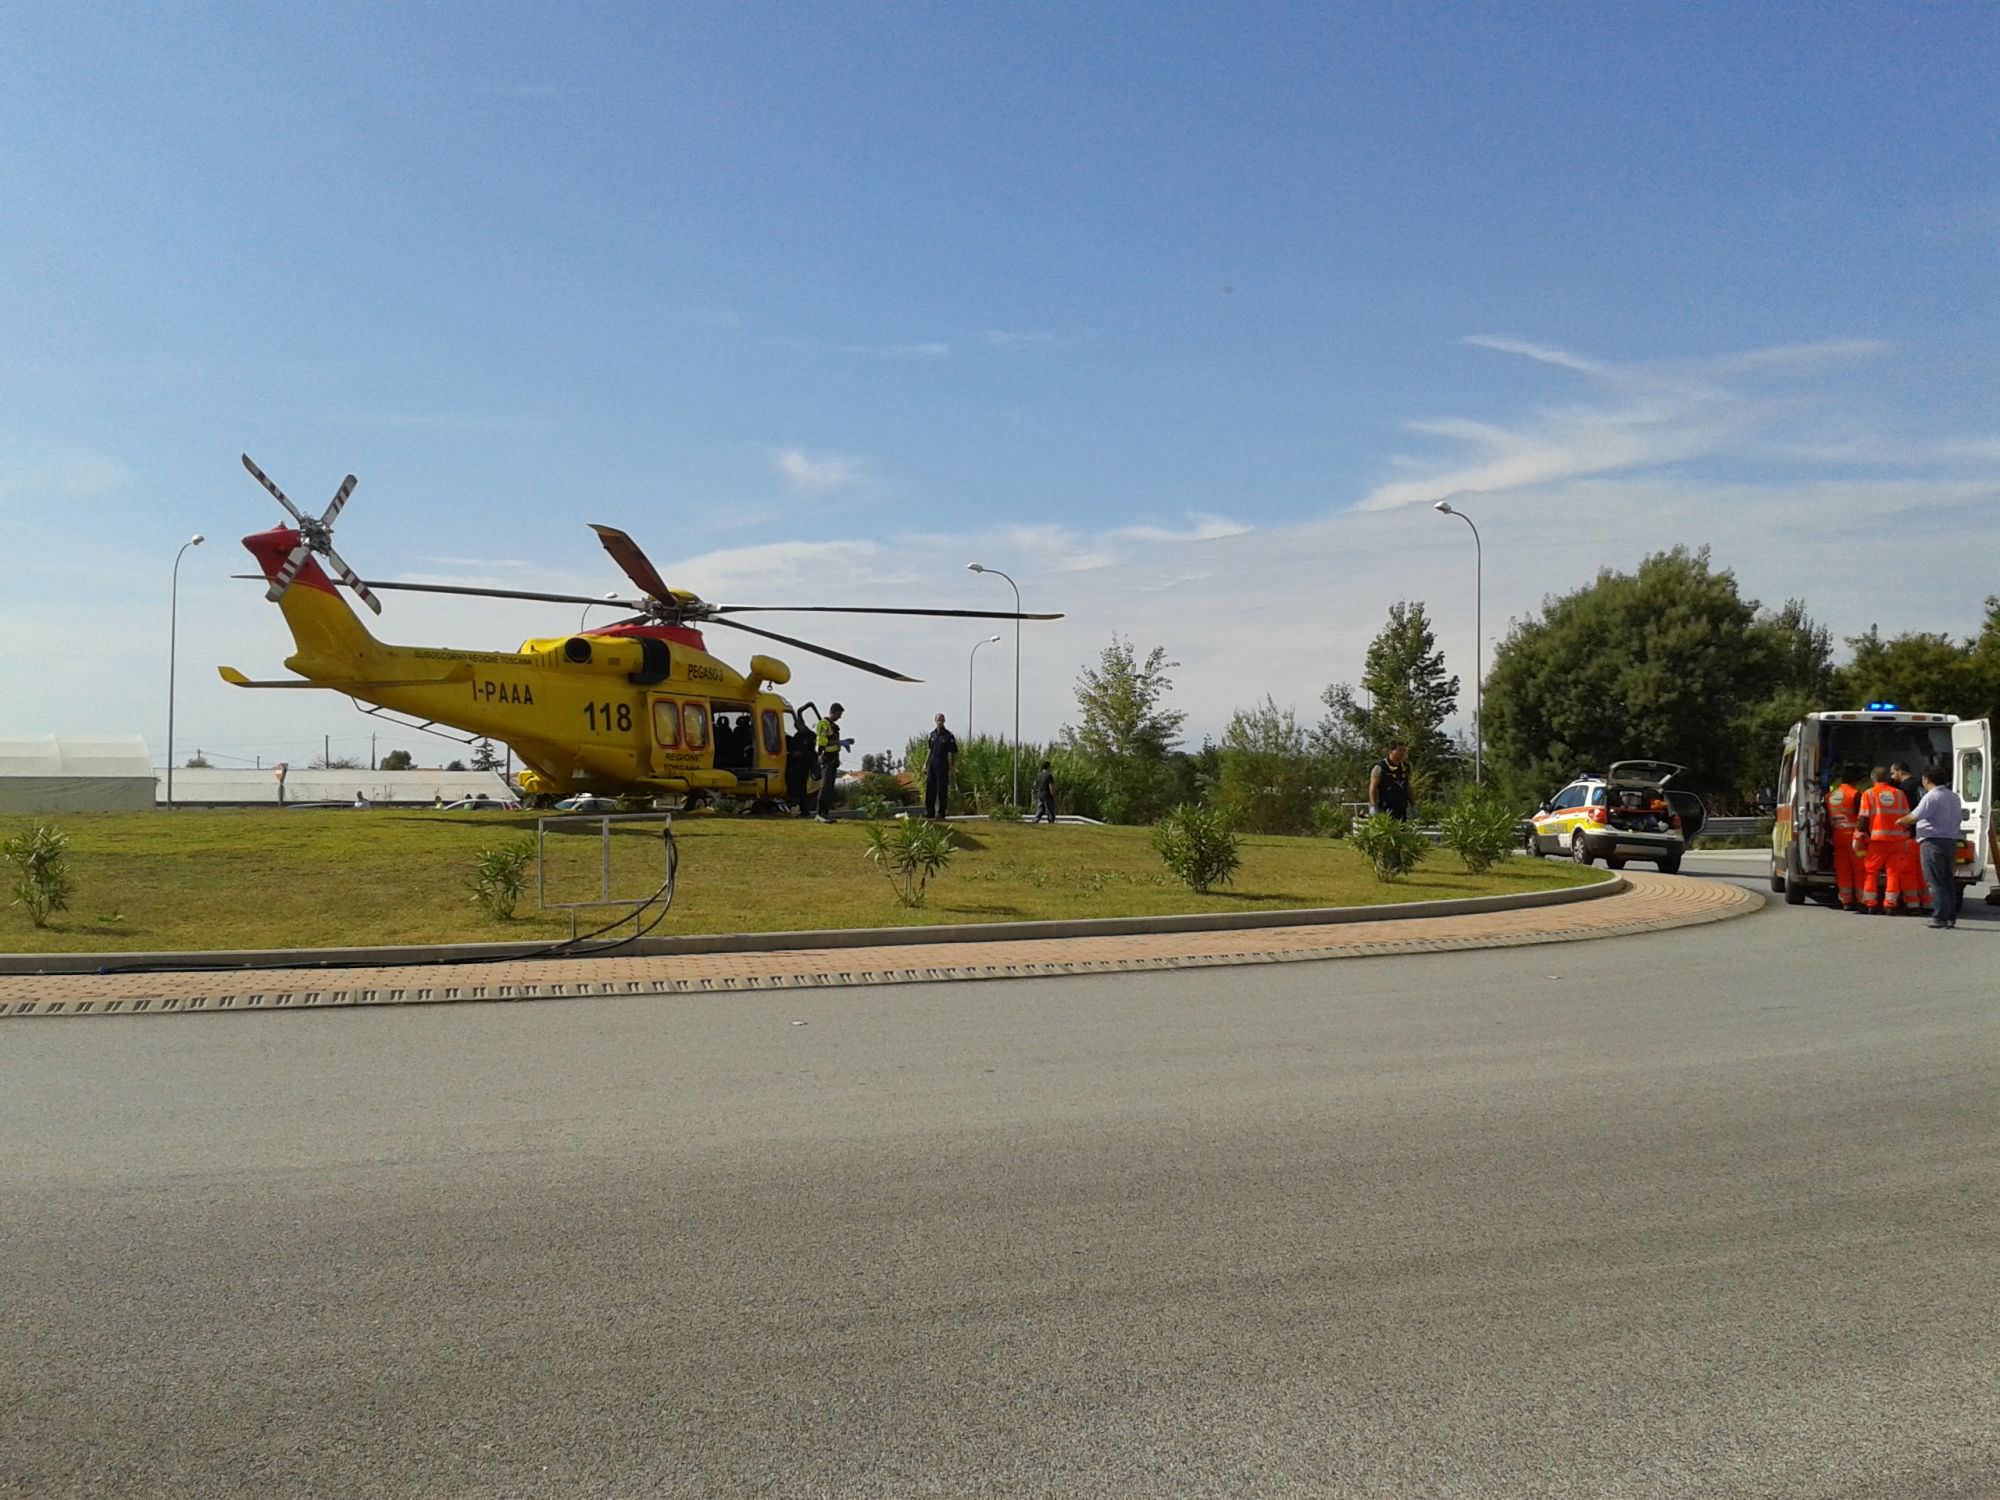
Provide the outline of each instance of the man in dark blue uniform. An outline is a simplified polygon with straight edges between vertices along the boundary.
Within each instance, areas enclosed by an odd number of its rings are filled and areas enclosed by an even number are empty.
[[[941,819],[947,816],[952,765],[960,749],[955,736],[947,727],[945,715],[941,712],[934,716],[934,727],[928,738],[925,773],[925,818]]]

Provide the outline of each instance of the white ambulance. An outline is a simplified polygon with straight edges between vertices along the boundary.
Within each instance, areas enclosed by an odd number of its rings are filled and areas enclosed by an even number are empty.
[[[1962,888],[1984,879],[1992,818],[1990,721],[1959,721],[1955,716],[1903,711],[1894,704],[1872,703],[1864,710],[1811,712],[1787,732],[1779,769],[1770,876],[1771,890],[1783,893],[1788,904],[1801,905],[1811,893],[1837,897],[1831,837],[1825,807],[1825,792],[1842,766],[1858,767],[1855,784],[1865,790],[1869,769],[1901,760],[1917,775],[1933,765],[1948,765],[1965,810],[1962,834],[1956,857],[1957,879]]]

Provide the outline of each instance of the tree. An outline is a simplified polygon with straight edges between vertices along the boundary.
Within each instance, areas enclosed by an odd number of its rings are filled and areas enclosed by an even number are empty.
[[[1688,785],[1735,792],[1766,765],[1767,756],[1752,753],[1749,722],[1787,672],[1810,683],[1823,657],[1823,636],[1797,607],[1759,621],[1756,602],[1741,598],[1732,572],[1711,568],[1708,551],[1678,548],[1646,558],[1633,574],[1604,571],[1585,589],[1547,602],[1539,619],[1516,622],[1500,648],[1484,692],[1490,757],[1519,798],[1540,797],[1583,769],[1603,770],[1619,759],[1652,757],[1689,766]]]
[[[321,770],[351,770],[360,769],[358,761],[352,757],[324,755],[310,762],[308,769]]]
[[[1751,780],[1762,780],[1766,768],[1777,766],[1785,732],[1806,713],[1837,703],[1830,632],[1809,618],[1802,601],[1795,599],[1755,622],[1756,654],[1763,656],[1771,673],[1764,698],[1753,702],[1745,718],[1745,748]]]
[[[378,768],[385,771],[396,771],[412,769],[414,765],[414,758],[411,752],[403,749],[395,749],[381,757]]]
[[[211,763],[199,749],[195,754],[184,763],[184,769],[204,769],[211,768]]]
[[[1836,702],[1851,709],[1876,701],[1894,702],[1905,709],[1980,717],[1990,710],[1993,701],[1982,677],[1978,639],[1959,642],[1937,632],[1912,632],[1884,640],[1873,625],[1865,634],[1847,640],[1853,658],[1835,674]],[[1989,618],[1987,632],[1993,632],[1993,621]]]
[[[489,738],[481,738],[474,744],[471,759],[471,765],[474,770],[485,771],[498,770],[502,764],[501,756]]]
[[[1329,712],[1316,733],[1320,750],[1350,788],[1365,771],[1366,765],[1398,740],[1408,747],[1417,789],[1425,800],[1436,796],[1451,777],[1455,759],[1453,743],[1441,727],[1456,709],[1460,678],[1445,673],[1443,657],[1422,602],[1398,601],[1390,607],[1387,623],[1367,647],[1361,686],[1367,695],[1365,704],[1348,683],[1330,685],[1321,696]]]
[[[443,768],[449,772],[463,772],[467,769],[465,763],[461,760],[453,759]]]
[[[1322,789],[1321,765],[1292,709],[1280,709],[1268,694],[1263,704],[1249,711],[1237,710],[1228,725],[1219,750],[1219,776],[1214,799],[1236,827],[1252,833],[1298,833],[1307,827],[1312,806]]]
[[[1166,761],[1177,744],[1186,713],[1165,707],[1164,700],[1173,687],[1168,671],[1180,664],[1167,659],[1165,647],[1155,646],[1141,663],[1131,643],[1114,635],[1095,668],[1086,667],[1075,683],[1082,724],[1063,730],[1064,744],[1092,764],[1104,781],[1105,815],[1118,822],[1148,822],[1168,805],[1172,778]]]

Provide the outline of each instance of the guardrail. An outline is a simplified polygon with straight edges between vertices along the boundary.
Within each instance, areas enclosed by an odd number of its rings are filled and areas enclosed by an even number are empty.
[[[1757,816],[1711,817],[1703,823],[1697,843],[1704,837],[1756,836],[1764,830],[1766,820]]]

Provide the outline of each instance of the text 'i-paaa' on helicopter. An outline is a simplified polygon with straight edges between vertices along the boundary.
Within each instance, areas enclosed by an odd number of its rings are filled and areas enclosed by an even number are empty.
[[[417,721],[412,728],[443,726],[506,743],[523,763],[522,791],[539,800],[581,791],[646,796],[701,793],[775,801],[784,798],[790,744],[783,720],[802,714],[766,686],[786,685],[791,675],[784,662],[755,654],[744,673],[708,653],[699,626],[713,624],[764,637],[903,683],[918,679],[838,651],[724,617],[748,612],[807,612],[1047,620],[1061,615],[966,609],[721,605],[668,586],[635,542],[615,527],[594,526],[603,546],[641,593],[630,599],[362,579],[332,550],[332,526],[357,483],[348,475],[322,516],[304,515],[246,455],[242,463],[290,515],[293,524],[243,538],[298,647],[284,664],[302,680],[253,681],[232,667],[219,668],[225,681],[247,688],[325,688]],[[315,558],[378,615],[381,589],[579,604],[610,604],[634,612],[629,619],[564,636],[527,640],[513,653],[392,645],[375,639]]]

